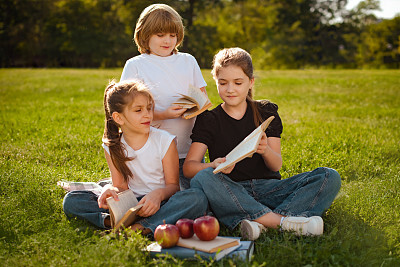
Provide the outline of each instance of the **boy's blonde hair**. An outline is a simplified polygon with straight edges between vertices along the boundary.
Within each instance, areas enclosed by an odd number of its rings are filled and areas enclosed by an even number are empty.
[[[184,36],[184,28],[181,16],[171,7],[167,5],[163,4],[153,4],[144,9],[141,14],[137,22],[134,35],[134,40],[137,46],[140,53],[145,53],[150,54],[149,41],[150,37],[155,34],[160,33],[177,33],[177,42],[175,47],[172,53],[177,53],[178,51],[177,47],[182,43]]]

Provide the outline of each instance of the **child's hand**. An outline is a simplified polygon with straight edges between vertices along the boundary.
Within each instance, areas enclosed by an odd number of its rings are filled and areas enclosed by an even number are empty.
[[[224,158],[218,158],[216,159],[212,162],[214,170],[216,168],[222,163],[226,161],[226,160],[225,156]],[[233,165],[225,169],[221,170],[222,173],[227,174],[231,173],[235,166],[235,164],[233,164]]]
[[[187,109],[177,105],[172,105],[166,110],[165,111],[165,115],[167,119],[173,119],[181,117],[183,114]]]
[[[156,191],[152,191],[143,197],[139,202],[139,204],[144,204],[143,207],[139,210],[137,214],[142,217],[148,217],[156,213],[160,208],[161,199],[159,194]]]
[[[261,155],[262,155],[266,152],[268,148],[268,144],[267,137],[264,131],[262,134],[262,135],[259,145],[256,152],[257,153]]]
[[[107,209],[109,208],[106,201],[107,198],[112,196],[116,201],[120,201],[119,200],[117,193],[119,192],[118,188],[115,187],[111,185],[106,185],[103,189],[101,194],[98,199],[98,204],[100,209],[101,208]]]

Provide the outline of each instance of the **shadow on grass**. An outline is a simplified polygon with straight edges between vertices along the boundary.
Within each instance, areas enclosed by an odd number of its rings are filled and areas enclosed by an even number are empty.
[[[292,233],[275,230],[269,230],[256,241],[256,245],[254,261],[260,264],[266,262],[268,266],[303,266],[307,265],[328,266],[399,266],[400,259],[393,254],[386,241],[383,231],[369,226],[361,220],[354,217],[346,213],[341,213],[340,216],[332,216],[324,217],[324,235],[316,237],[302,236],[297,236]]]

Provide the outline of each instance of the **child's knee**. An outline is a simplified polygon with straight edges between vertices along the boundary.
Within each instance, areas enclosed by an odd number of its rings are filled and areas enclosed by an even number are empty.
[[[92,193],[89,191],[71,191],[66,194],[63,200],[63,208],[64,212],[68,217],[72,217],[76,215],[82,207],[86,203],[88,199],[92,201],[95,201],[90,194]]]
[[[213,172],[214,169],[210,167],[211,168],[207,168],[200,171],[191,179],[190,185],[191,189],[193,187],[198,188],[202,188],[205,183],[209,183],[212,179],[214,175]]]
[[[64,213],[68,216],[70,216],[74,214],[74,206],[76,206],[72,203],[74,203],[74,196],[73,192],[68,192],[65,196],[63,200],[63,207]]]
[[[197,189],[194,189],[195,195],[194,193],[195,200],[197,204],[202,206],[206,206],[207,209],[208,201],[208,200],[206,196],[203,191],[204,190],[199,189],[195,188]]]
[[[341,186],[341,178],[339,173],[335,170],[330,168],[326,168],[329,174],[328,180],[331,185],[331,187],[339,191],[339,190]]]
[[[326,186],[326,188],[329,188],[329,191],[334,192],[338,192],[341,186],[341,178],[338,172],[335,170],[331,168],[325,167],[316,168],[318,169],[316,170],[320,172],[324,174],[320,176],[321,178],[321,182],[323,182]]]

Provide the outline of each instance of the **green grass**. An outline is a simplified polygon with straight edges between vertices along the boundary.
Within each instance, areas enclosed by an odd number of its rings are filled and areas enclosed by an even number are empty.
[[[284,162],[281,172],[284,178],[321,166],[333,167],[342,175],[342,188],[337,198],[324,217],[325,233],[320,237],[297,237],[291,234],[270,230],[257,240],[255,254],[252,263],[236,262],[224,258],[218,265],[311,266],[399,266],[400,262],[400,85],[400,71],[373,70],[363,71],[352,70],[340,71],[305,70],[301,71],[257,71],[256,99],[265,98],[277,103],[284,125],[282,140],[282,154]],[[189,262],[170,258],[152,259],[140,251],[149,240],[136,234],[127,239],[110,235],[101,237],[95,228],[81,221],[67,221],[62,210],[63,191],[55,185],[58,180],[95,181],[109,175],[101,146],[103,127],[103,91],[108,81],[113,78],[119,79],[122,69],[94,70],[56,69],[0,69],[0,260],[4,266],[34,266],[38,265],[63,266],[129,265],[138,266],[200,265],[205,266],[206,262]],[[204,75],[208,84],[208,92],[214,105],[220,102],[210,71],[205,69]],[[223,228],[223,234],[238,235],[238,231],[230,232]]]

